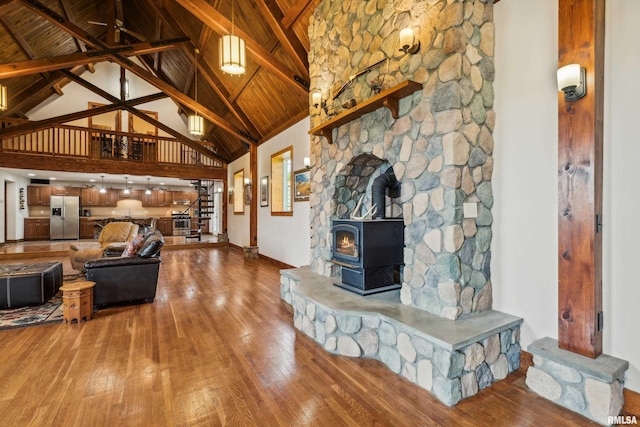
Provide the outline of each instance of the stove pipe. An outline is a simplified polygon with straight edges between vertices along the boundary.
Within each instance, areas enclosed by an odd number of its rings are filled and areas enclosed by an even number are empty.
[[[376,212],[373,216],[373,219],[384,218],[386,217],[386,202],[385,198],[388,188],[390,197],[398,197],[400,194],[400,182],[398,182],[393,171],[393,167],[389,167],[386,171],[374,180],[372,186],[372,205],[376,207]]]

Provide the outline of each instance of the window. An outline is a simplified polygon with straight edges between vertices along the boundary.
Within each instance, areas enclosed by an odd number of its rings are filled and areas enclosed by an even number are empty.
[[[235,172],[233,176],[233,210],[234,214],[244,215],[244,170],[240,170]]]
[[[271,156],[271,175],[272,179],[271,200],[271,215],[292,216],[292,165],[293,147],[291,146],[276,153]]]

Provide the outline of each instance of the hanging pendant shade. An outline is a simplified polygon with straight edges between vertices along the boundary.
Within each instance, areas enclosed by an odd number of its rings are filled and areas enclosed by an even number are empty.
[[[0,111],[6,111],[8,107],[8,98],[7,87],[3,85],[0,85]]]
[[[203,117],[197,114],[193,114],[189,116],[188,127],[189,133],[195,136],[204,136],[204,126]]]
[[[219,45],[220,67],[223,72],[234,75],[240,75],[245,73],[246,62],[245,49],[245,44],[244,40],[237,36],[230,34],[222,36],[219,40]]]

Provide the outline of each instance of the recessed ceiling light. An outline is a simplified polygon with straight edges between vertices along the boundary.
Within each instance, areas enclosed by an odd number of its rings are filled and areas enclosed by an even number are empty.
[[[50,180],[56,180],[56,178],[55,177],[51,177]]]
[[[30,177],[33,177],[37,175],[33,173],[32,173],[30,173],[26,174]]]
[[[96,180],[95,179],[91,179],[88,181],[92,182],[96,182]]]
[[[160,182],[159,185],[165,185],[165,183],[164,182]]]

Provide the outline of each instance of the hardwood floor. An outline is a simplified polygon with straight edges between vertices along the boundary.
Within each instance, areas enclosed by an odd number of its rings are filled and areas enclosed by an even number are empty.
[[[81,324],[58,324],[0,331],[0,412],[3,426],[79,426],[83,425],[160,426],[212,426],[216,425],[265,426],[489,426],[594,425],[589,420],[554,404],[527,390],[521,371],[453,407],[447,407],[427,392],[391,372],[378,361],[332,356],[293,327],[292,308],[279,299],[279,274],[276,268],[260,260],[245,260],[240,250],[225,248],[164,251],[155,303],[99,310],[95,319]],[[65,271],[71,271],[68,259],[62,259]],[[9,259],[0,264],[17,262]]]

